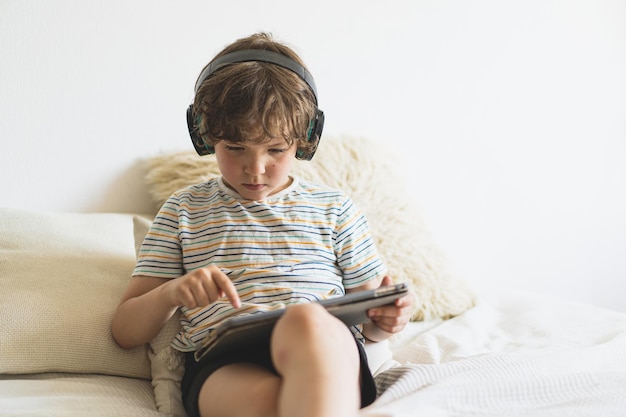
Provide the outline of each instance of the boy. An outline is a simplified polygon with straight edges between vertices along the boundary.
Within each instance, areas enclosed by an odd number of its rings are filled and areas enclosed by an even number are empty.
[[[182,381],[183,401],[190,417],[261,416],[352,416],[375,399],[376,391],[363,348],[363,337],[378,342],[401,330],[409,320],[413,299],[407,295],[392,305],[369,310],[370,321],[358,329],[350,329],[312,301],[392,283],[374,247],[365,218],[344,193],[304,181],[290,175],[295,158],[310,159],[315,152],[323,125],[323,114],[318,108],[314,81],[295,52],[264,34],[256,34],[229,45],[206,66],[198,80],[194,102],[187,114],[192,141],[200,154],[215,153],[222,177],[175,192],[161,208],[142,246],[133,277],[113,319],[112,330],[116,341],[125,348],[149,342],[179,307],[183,314],[182,329],[172,346],[186,353],[185,374]],[[284,307],[288,309],[275,326],[268,346],[247,346],[209,360],[196,362],[193,356],[201,341],[219,322],[231,316]]]

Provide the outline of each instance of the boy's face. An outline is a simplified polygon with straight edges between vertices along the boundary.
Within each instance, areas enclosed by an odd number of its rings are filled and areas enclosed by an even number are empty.
[[[282,137],[265,142],[248,141],[238,142],[220,141],[214,146],[218,165],[226,185],[238,192],[243,198],[255,201],[264,199],[288,187],[292,181],[289,176],[295,160],[296,142],[290,146]]]

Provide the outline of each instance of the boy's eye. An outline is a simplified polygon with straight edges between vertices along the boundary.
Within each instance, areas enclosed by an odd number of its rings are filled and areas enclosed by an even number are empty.
[[[271,153],[282,153],[286,152],[286,149],[284,148],[270,148],[269,151]]]
[[[229,152],[242,152],[246,150],[246,147],[235,143],[224,143],[224,149]],[[267,152],[271,154],[280,154],[286,152],[289,148],[284,146],[278,145],[280,146],[271,146],[267,147]]]

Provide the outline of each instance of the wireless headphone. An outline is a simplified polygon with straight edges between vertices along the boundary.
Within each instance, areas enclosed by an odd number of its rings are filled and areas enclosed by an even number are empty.
[[[307,140],[311,146],[307,149],[299,148],[296,152],[296,158],[303,160],[311,160],[317,149],[323,128],[324,122],[324,114],[318,107],[317,92],[314,80],[311,74],[302,65],[290,58],[279,53],[267,50],[257,49],[252,49],[233,52],[222,56],[216,59],[205,67],[197,81],[195,87],[196,93],[204,81],[217,71],[227,65],[235,63],[257,61],[269,63],[280,66],[289,70],[296,74],[307,83],[314,96],[316,105],[314,118],[310,121],[307,133]],[[214,147],[207,144],[199,134],[198,121],[193,118],[193,103],[187,108],[187,123],[192,142],[198,154],[202,156],[215,153]]]

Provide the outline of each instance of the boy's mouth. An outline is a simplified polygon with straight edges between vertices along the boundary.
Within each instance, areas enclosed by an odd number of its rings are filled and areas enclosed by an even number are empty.
[[[248,184],[244,183],[243,186],[245,188],[250,191],[259,191],[263,189],[267,185],[263,184]]]

